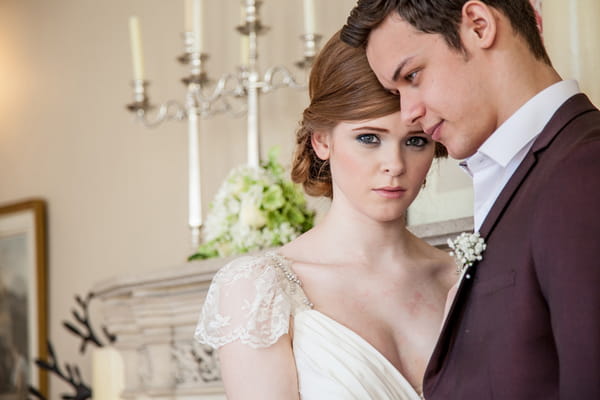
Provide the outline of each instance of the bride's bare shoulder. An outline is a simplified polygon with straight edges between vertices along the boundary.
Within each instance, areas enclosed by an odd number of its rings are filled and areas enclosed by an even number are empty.
[[[444,286],[451,287],[455,282],[457,278],[456,269],[456,264],[454,259],[447,250],[438,248],[433,246],[421,239],[419,239],[420,243],[419,249],[424,263],[426,264],[432,277],[441,282]]]
[[[290,259],[298,262],[307,261],[311,259],[310,255],[318,255],[326,251],[326,245],[319,237],[318,233],[314,228],[299,236],[290,242],[282,246],[279,250],[281,254]]]

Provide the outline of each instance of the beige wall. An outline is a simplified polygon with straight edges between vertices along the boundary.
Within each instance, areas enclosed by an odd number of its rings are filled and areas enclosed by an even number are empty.
[[[600,105],[600,82],[598,75],[600,68],[600,26],[598,22],[600,15],[600,0],[543,0],[542,11],[544,22],[544,37],[547,49],[554,66],[564,79],[578,79],[581,88],[591,99],[596,105]]]
[[[46,198],[49,206],[49,287],[50,335],[63,362],[75,362],[81,366],[84,377],[90,380],[89,359],[78,356],[76,339],[62,328],[61,321],[70,317],[74,293],[84,294],[97,282],[118,274],[143,272],[182,263],[190,252],[187,224],[186,130],[184,123],[169,123],[155,130],[148,130],[135,123],[123,107],[131,98],[129,83],[131,72],[127,19],[133,13],[139,15],[142,25],[147,76],[152,81],[150,92],[153,100],[183,99],[184,91],[179,81],[186,70],[173,60],[181,51],[180,33],[183,23],[183,1],[145,0],[0,0],[0,204],[34,196]],[[207,205],[227,171],[245,160],[244,120],[219,117],[203,122],[201,158],[204,171],[203,202]],[[301,46],[298,37],[302,31],[301,0],[265,0],[262,14],[264,21],[273,30],[261,39],[261,65],[290,64],[300,58]],[[441,168],[450,171],[446,177],[430,177],[430,194],[422,196],[414,211],[415,222],[470,215],[470,183],[448,162]],[[234,0],[204,1],[208,8],[207,50],[211,57],[207,68],[212,76],[231,70],[238,58],[237,34],[232,30],[239,20],[238,2]],[[275,145],[282,146],[282,160],[287,160],[292,150],[296,122],[306,100],[306,93],[282,90],[265,97],[262,106],[263,150]],[[354,0],[316,1],[319,12],[317,27],[327,37],[343,23]],[[52,399],[67,388],[60,382],[52,381]],[[437,215],[427,214],[427,209],[441,208]]]

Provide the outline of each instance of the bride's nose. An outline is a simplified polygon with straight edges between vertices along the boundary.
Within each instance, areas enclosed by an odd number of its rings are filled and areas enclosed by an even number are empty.
[[[382,161],[382,169],[385,174],[392,176],[397,176],[403,174],[405,171],[405,164],[403,159],[402,152],[398,149],[393,149],[388,152],[384,155],[384,159]]]

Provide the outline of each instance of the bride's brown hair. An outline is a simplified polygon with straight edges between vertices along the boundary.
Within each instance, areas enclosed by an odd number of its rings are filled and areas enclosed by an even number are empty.
[[[310,74],[309,87],[310,104],[304,111],[300,126],[296,133],[296,148],[292,164],[291,175],[293,181],[302,184],[307,194],[314,196],[323,196],[332,197],[332,184],[328,160],[321,160],[314,151],[311,142],[311,136],[314,131],[330,131],[341,121],[357,121],[379,118],[399,111],[399,98],[383,88],[370,68],[366,56],[364,48],[354,48],[342,42],[338,31],[324,46],[316,58]],[[435,157],[445,157],[447,152],[443,145],[436,143]]]

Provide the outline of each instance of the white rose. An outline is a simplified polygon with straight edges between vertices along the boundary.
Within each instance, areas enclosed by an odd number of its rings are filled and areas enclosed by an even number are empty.
[[[266,217],[254,203],[250,202],[244,201],[241,206],[240,213],[240,222],[245,225],[250,226],[254,228],[260,228],[266,225],[267,221]]]

